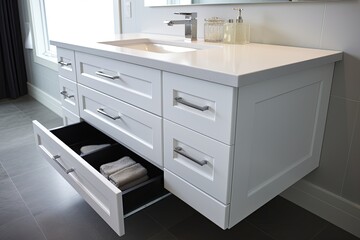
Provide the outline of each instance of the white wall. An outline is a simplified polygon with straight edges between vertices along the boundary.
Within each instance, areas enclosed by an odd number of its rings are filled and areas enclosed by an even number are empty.
[[[255,42],[296,46],[340,50],[344,51],[344,60],[336,65],[323,146],[320,167],[302,180],[291,189],[282,194],[287,198],[359,236],[360,236],[360,107],[360,4],[359,0],[351,1],[303,3],[251,4],[242,5],[244,20],[251,24],[251,41]],[[126,18],[123,13],[123,32],[143,32],[184,36],[184,27],[180,25],[169,27],[162,23],[166,20],[182,18],[172,13],[180,11],[198,12],[198,36],[203,38],[203,28],[204,18],[213,17],[232,18],[237,15],[232,9],[235,5],[180,6],[174,7],[143,7],[143,1],[135,0],[130,0],[133,6],[132,18]]]
[[[24,51],[27,74],[28,80],[28,86],[29,94],[31,95],[48,107],[56,113],[61,115],[60,99],[58,77],[57,71],[51,69],[35,62],[34,61],[33,50],[25,49]],[[27,0],[18,0],[19,6],[19,11],[22,31],[23,39],[26,36],[25,31],[25,23],[28,23],[30,16],[28,10],[28,5]]]

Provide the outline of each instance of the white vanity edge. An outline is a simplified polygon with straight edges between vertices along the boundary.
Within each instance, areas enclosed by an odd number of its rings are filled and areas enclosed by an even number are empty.
[[[218,43],[208,43],[200,40],[190,44],[205,46],[209,46],[210,48],[191,52],[181,53],[154,53],[97,43],[96,41],[76,40],[61,40],[51,41],[51,44],[59,47],[92,54],[114,59],[180,74],[213,82],[234,87],[239,87],[303,70],[342,60],[342,51],[325,50],[273,45],[252,43],[244,45],[233,45]],[[146,38],[173,41],[182,41],[182,38],[170,36],[145,34],[120,34],[97,42],[131,39]]]

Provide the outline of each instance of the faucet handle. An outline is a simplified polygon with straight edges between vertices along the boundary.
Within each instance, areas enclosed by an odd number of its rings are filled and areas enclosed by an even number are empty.
[[[197,18],[197,12],[176,12],[173,14],[181,15],[185,15],[187,19],[188,18],[190,17],[192,19]]]

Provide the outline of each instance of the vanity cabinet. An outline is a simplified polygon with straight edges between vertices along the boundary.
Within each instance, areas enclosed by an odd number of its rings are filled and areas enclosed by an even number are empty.
[[[318,57],[311,51],[310,59],[291,61],[296,55],[289,54],[289,65],[270,62],[271,70],[260,69],[234,78],[233,84],[229,84],[229,73],[224,73],[224,82],[210,69],[199,71],[200,67],[183,66],[181,62],[167,64],[168,56],[155,55],[151,58],[138,52],[128,55],[117,48],[110,50],[106,47],[95,48],[55,42],[58,47],[61,92],[66,91],[67,97],[62,100],[63,114],[71,113],[75,119],[83,122],[50,131],[34,121],[34,129],[39,151],[119,235],[125,234],[123,219],[127,212],[133,212],[164,197],[168,191],[181,199],[223,229],[230,228],[271,199],[313,170],[319,165],[319,161],[334,66],[334,62],[341,59],[341,53],[332,52]],[[128,154],[146,166],[150,173],[150,180],[124,192],[114,186],[99,173],[99,166],[106,161],[111,161]],[[110,146],[97,152],[79,157],[78,144],[94,140],[98,143],[108,141]],[[196,53],[190,57],[197,64]],[[133,205],[125,212],[128,204]],[[136,202],[131,196],[136,196]]]
[[[211,220],[223,229],[230,228],[297,181],[313,170],[318,167],[334,65],[332,63],[238,88],[236,88],[236,101],[228,101],[226,106],[230,109],[236,109],[233,113],[233,119],[234,123],[230,130],[234,140],[223,143],[211,133],[201,131],[197,126],[189,124],[185,121],[172,122],[167,120],[166,109],[164,118],[164,163],[165,187],[174,194]],[[229,127],[220,125],[211,132],[227,131]],[[193,96],[200,95],[208,90],[199,88]],[[203,165],[195,163],[192,159],[199,161],[207,161]],[[176,108],[178,103],[173,100],[172,107]],[[223,117],[219,113],[213,120]],[[197,116],[201,116],[203,112],[198,110]],[[212,106],[217,106],[216,99]],[[181,147],[181,154],[176,150]],[[231,124],[229,118],[224,118]],[[167,84],[164,78],[164,87]]]

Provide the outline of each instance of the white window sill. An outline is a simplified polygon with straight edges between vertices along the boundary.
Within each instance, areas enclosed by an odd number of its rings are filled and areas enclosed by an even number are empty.
[[[34,55],[34,62],[38,64],[42,65],[55,71],[58,71],[57,57],[53,56],[39,55],[37,55],[35,50],[32,52],[34,52],[33,57]]]

